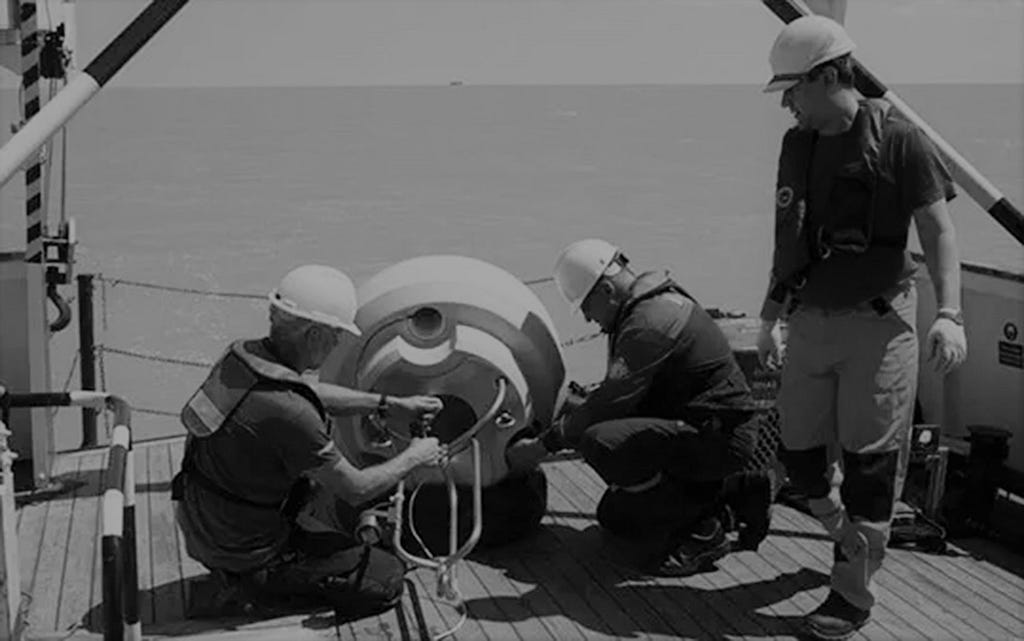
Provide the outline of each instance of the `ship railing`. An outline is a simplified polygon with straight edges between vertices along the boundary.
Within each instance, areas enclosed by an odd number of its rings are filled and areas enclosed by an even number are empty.
[[[0,420],[0,459],[3,471],[3,506],[5,580],[4,585],[9,587],[4,600],[10,632],[14,638],[21,625],[20,574],[17,562],[17,533],[8,541],[8,529],[13,533],[15,523],[12,460],[16,455],[7,448],[7,431],[3,427],[11,408],[78,407],[112,411],[114,425],[111,436],[103,485],[102,510],[102,604],[103,638],[108,641],[137,641],[142,638],[141,631],[135,510],[136,494],[130,406],[124,399],[103,391],[80,391],[25,393],[9,393],[0,385],[0,405],[3,411]]]

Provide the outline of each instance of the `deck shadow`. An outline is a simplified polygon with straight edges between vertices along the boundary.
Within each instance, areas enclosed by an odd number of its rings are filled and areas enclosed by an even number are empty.
[[[170,581],[145,591],[140,605],[143,627],[145,635],[178,636],[196,635],[205,633],[233,631],[247,628],[300,627],[313,630],[336,629],[339,623],[332,610],[325,608],[297,608],[272,612],[263,612],[250,614],[230,613],[200,615],[187,618],[185,613],[190,611],[189,600],[201,608],[203,601],[212,598],[212,594],[202,592],[203,587],[198,587],[208,575],[181,580]],[[103,613],[102,604],[97,604],[83,616],[83,628],[93,632],[102,632]],[[183,608],[168,607],[168,603],[178,605],[185,603]],[[164,610],[156,613],[155,622],[153,608]]]
[[[513,623],[533,617],[539,618],[565,616],[587,631],[617,637],[657,634],[716,640],[740,636],[791,636],[799,633],[802,615],[782,616],[760,612],[766,606],[785,601],[797,593],[828,585],[829,575],[807,568],[763,580],[716,589],[695,587],[686,580],[649,576],[636,569],[637,552],[632,544],[602,532],[599,526],[593,525],[583,530],[548,523],[532,538],[501,549],[490,550],[475,556],[474,560],[501,570],[508,579],[521,585],[520,596],[493,596],[468,599],[466,603],[470,618],[488,621],[507,621]],[[631,612],[625,603],[636,603],[638,599],[649,604],[648,610],[661,614],[642,616],[608,617],[601,603],[616,603],[621,612]],[[666,607],[678,609],[677,613],[663,614]]]

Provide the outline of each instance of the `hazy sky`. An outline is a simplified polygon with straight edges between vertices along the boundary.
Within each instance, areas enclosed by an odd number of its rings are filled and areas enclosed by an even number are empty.
[[[192,0],[114,80],[117,85],[148,86],[373,85],[444,84],[454,81],[476,84],[760,83],[767,77],[766,53],[781,23],[755,0]],[[858,58],[887,82],[1024,82],[1024,0],[851,0],[846,25],[859,46]],[[77,0],[79,64],[88,61],[147,4],[143,0]],[[59,9],[60,0],[40,0],[40,12]]]

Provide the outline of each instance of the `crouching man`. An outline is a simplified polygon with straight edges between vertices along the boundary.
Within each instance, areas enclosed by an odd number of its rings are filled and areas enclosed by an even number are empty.
[[[221,587],[219,605],[255,606],[259,608],[333,607],[341,618],[352,619],[383,611],[394,605],[402,593],[404,564],[388,551],[358,542],[350,533],[309,533],[296,525],[295,518],[312,483],[341,498],[337,505],[351,505],[351,514],[338,515],[338,522],[355,524],[358,506],[390,490],[415,467],[437,463],[445,451],[435,438],[414,438],[408,448],[392,460],[364,469],[355,468],[337,448],[327,432],[327,413],[371,413],[386,402],[391,413],[428,421],[442,408],[440,399],[429,397],[388,398],[304,379],[302,373],[320,368],[345,331],[357,334],[355,289],[347,276],[329,267],[308,264],[290,271],[270,297],[270,332],[266,338],[233,342],[183,409],[180,417],[188,432],[181,470],[172,483],[177,519],[189,554],[208,568]]]
[[[751,473],[758,434],[754,399],[724,334],[703,308],[665,274],[633,272],[618,248],[602,240],[588,239],[568,245],[556,263],[554,280],[567,301],[608,336],[608,368],[603,382],[553,425],[542,438],[519,440],[508,449],[507,457],[513,467],[527,467],[551,451],[573,447],[609,486],[597,509],[599,524],[626,538],[651,540],[645,562],[654,573],[680,576],[696,573],[731,551],[727,530],[739,523],[742,546],[755,549],[768,532],[771,491],[767,474]]]

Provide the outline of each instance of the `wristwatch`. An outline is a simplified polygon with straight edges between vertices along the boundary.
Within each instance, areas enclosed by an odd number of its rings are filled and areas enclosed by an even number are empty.
[[[964,320],[962,310],[955,308],[940,308],[936,314],[936,318],[944,318],[950,320],[956,324],[962,326],[964,325]]]

